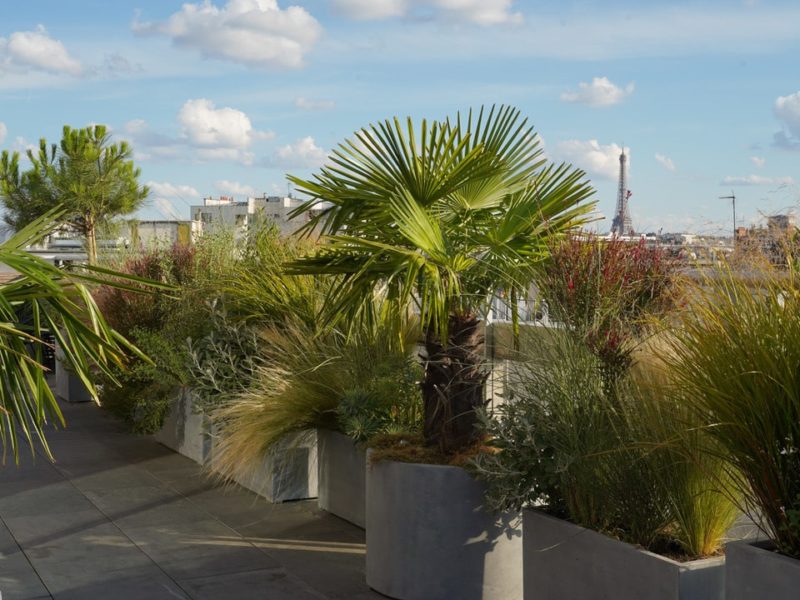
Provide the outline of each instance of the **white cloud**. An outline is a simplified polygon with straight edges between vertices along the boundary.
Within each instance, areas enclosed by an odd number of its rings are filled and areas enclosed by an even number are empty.
[[[0,122],[0,143],[1,145],[4,141],[6,137],[8,131],[6,125],[2,122]]]
[[[781,147],[793,149],[800,148],[800,91],[786,96],[780,96],[776,99],[774,107],[775,113],[778,118],[782,123],[783,129],[775,134],[775,144]]]
[[[211,100],[205,99],[193,99],[185,102],[178,114],[178,121],[182,127],[183,133],[193,145],[210,147],[241,148],[247,148],[255,139],[268,139],[274,136],[268,132],[259,132],[254,129],[248,116],[242,111],[228,107],[217,108]]]
[[[402,16],[406,14],[410,4],[408,0],[334,0],[333,5],[336,10],[351,18],[359,20],[376,20]]]
[[[672,159],[663,155],[659,153],[655,153],[655,158],[665,169],[671,172],[676,172],[676,167]]]
[[[318,100],[308,99],[304,97],[296,97],[293,103],[295,107],[304,110],[312,111],[325,110],[330,110],[335,108],[335,103],[333,100],[321,99]]]
[[[440,18],[449,18],[460,21],[465,21],[485,26],[522,23],[524,19],[521,13],[512,11],[514,0],[334,0],[334,8],[352,18],[360,20],[375,20],[414,15],[418,12],[434,11]]]
[[[174,44],[199,50],[204,56],[260,68],[299,68],[304,66],[305,57],[322,33],[322,27],[310,13],[300,6],[288,6],[285,10],[279,7],[277,0],[230,0],[220,8],[208,0],[201,3],[184,3],[180,10],[162,22],[150,23],[134,22],[133,31],[142,34],[158,34],[170,37]]]
[[[568,91],[561,94],[560,99],[565,102],[578,103],[596,107],[604,107],[618,104],[623,101],[626,97],[632,94],[634,90],[634,83],[630,82],[623,88],[618,86],[605,77],[594,77],[591,83],[580,82],[577,91]]]
[[[571,163],[587,172],[589,174],[604,179],[614,180],[618,178],[619,172],[619,157],[622,151],[622,147],[616,144],[601,145],[597,140],[567,140],[556,145],[554,154],[559,159]],[[630,166],[630,151],[626,152],[628,160],[628,166]]]
[[[181,129],[179,136],[173,137],[156,132],[142,119],[128,121],[123,128],[124,136],[132,142],[138,160],[146,160],[164,158],[206,161],[231,161],[249,165],[253,163],[254,155],[250,148],[254,142],[274,138],[273,132],[255,130],[247,114],[239,110],[228,107],[217,108],[212,101],[205,99],[193,99],[185,102],[178,112],[177,119]]]
[[[766,177],[753,174],[754,175],[740,176],[725,176],[719,185],[739,185],[743,186],[766,185],[795,185],[795,180],[791,177]]]
[[[751,155],[750,160],[757,168],[763,168],[766,162],[766,158],[756,156],[752,156]]]
[[[298,140],[292,144],[284,146],[278,149],[273,158],[272,163],[273,165],[285,168],[315,168],[321,166],[325,161],[327,157],[327,153],[315,143],[313,137],[308,136]]]
[[[221,193],[225,195],[242,196],[253,197],[258,195],[258,191],[252,186],[240,183],[241,182],[226,180],[220,180],[215,182],[216,189]]]
[[[0,71],[7,69],[18,69],[24,71],[30,69],[57,74],[66,74],[74,76],[79,76],[83,74],[83,68],[80,62],[69,54],[62,42],[51,37],[43,26],[39,25],[34,31],[20,31],[12,33],[8,39],[0,38]]]
[[[187,185],[178,185],[167,182],[148,181],[146,184],[150,189],[152,197],[156,198],[160,197],[165,198],[177,198],[181,199],[188,198],[196,198],[201,195],[194,187]]]

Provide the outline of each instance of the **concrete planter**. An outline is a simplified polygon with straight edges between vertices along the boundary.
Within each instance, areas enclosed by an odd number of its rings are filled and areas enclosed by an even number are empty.
[[[524,574],[525,600],[571,600],[582,598],[601,600],[721,600],[724,596],[725,558],[717,557],[681,563],[637,548],[596,532],[527,508],[523,513],[524,531]]]
[[[88,402],[92,401],[92,397],[89,391],[80,378],[75,375],[66,365],[63,361],[64,355],[60,347],[56,344],[55,377],[55,395],[63,400],[67,402]]]
[[[277,445],[268,455],[263,458],[262,463],[242,477],[233,477],[236,483],[264,497],[271,502],[316,498],[318,494],[317,477],[317,440],[316,431],[309,431],[293,435]]]
[[[259,465],[244,476],[235,478],[236,483],[264,497],[271,502],[313,498],[317,497],[317,477],[316,434],[312,432],[292,436],[272,451]],[[194,391],[185,387],[176,397],[160,431],[154,436],[157,441],[202,465],[209,465],[213,470],[214,435],[206,416],[196,409]]]
[[[183,387],[173,401],[169,412],[160,431],[155,434],[155,439],[169,448],[191,459],[200,464],[205,464],[210,457],[211,443],[211,438],[208,432],[207,416],[195,410],[194,396],[192,390]]]
[[[756,542],[741,541],[729,543],[726,547],[726,600],[796,600],[800,595],[800,561],[772,551],[773,545],[769,542]]]
[[[384,461],[367,466],[366,540],[367,544],[366,571],[367,584],[384,595],[403,600],[516,600],[522,598],[522,533],[518,514],[490,515],[482,507],[485,488],[463,469],[456,467]]]
[[[318,504],[320,508],[365,529],[366,523],[365,509],[366,499],[366,452],[355,444],[353,440],[347,436],[331,430],[317,429],[319,470],[318,475]]]

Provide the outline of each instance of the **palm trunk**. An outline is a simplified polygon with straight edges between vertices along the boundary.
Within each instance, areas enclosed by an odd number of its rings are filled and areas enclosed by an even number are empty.
[[[484,405],[484,384],[489,374],[483,369],[484,357],[483,349],[484,337],[479,329],[480,321],[473,313],[450,316],[448,339],[446,345],[430,328],[426,333],[425,343],[427,358],[422,389],[424,408],[424,435],[427,446],[437,446],[444,454],[451,454],[473,443],[478,436],[476,410]]]

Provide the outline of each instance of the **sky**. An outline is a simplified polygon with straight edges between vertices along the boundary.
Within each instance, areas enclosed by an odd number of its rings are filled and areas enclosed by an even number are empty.
[[[138,215],[142,219],[189,218],[189,205],[211,195],[287,194],[286,173],[308,177],[325,162],[327,153],[362,127],[393,116],[438,119],[484,105],[509,104],[518,107],[534,126],[549,160],[569,162],[585,170],[596,190],[601,231],[609,230],[616,202],[619,152],[624,145],[629,156],[630,209],[636,230],[720,234],[732,231],[731,203],[719,197],[736,194],[737,224],[757,223],[765,215],[800,209],[800,2],[759,0],[641,2],[621,0],[214,0],[183,3],[164,0],[29,0],[13,3],[0,22],[0,149],[23,151],[43,138],[58,142],[63,125],[107,124],[116,140],[128,140],[152,196]]]

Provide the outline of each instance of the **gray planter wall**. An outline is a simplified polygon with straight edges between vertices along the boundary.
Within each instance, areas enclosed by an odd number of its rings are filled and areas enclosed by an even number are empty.
[[[319,507],[362,528],[366,526],[365,506],[366,502],[366,452],[355,444],[351,438],[338,432],[324,429],[317,429],[319,470],[318,475],[319,494],[318,499]]]
[[[485,488],[463,469],[456,467],[384,461],[367,466],[366,538],[367,542],[366,573],[368,586],[385,595],[402,600],[516,600],[522,598],[522,533],[519,514],[492,515],[481,509]]]
[[[770,542],[753,542],[742,541],[729,543],[726,547],[726,600],[797,600],[800,596],[800,561],[774,552]]]
[[[65,401],[70,402],[87,402],[92,401],[92,397],[85,385],[74,373],[67,368],[63,361],[64,355],[59,345],[56,343],[55,354],[55,395]]]
[[[245,475],[234,479],[239,484],[264,497],[271,502],[312,498],[317,497],[317,478],[316,433],[310,432],[290,437],[264,459],[261,464]],[[214,438],[205,415],[195,411],[194,395],[191,389],[185,387],[176,397],[160,431],[155,434],[155,439],[169,448],[202,465],[213,467]]]
[[[236,483],[264,497],[271,502],[316,498],[318,494],[317,477],[317,442],[316,431],[310,431],[291,436],[279,444],[262,460],[262,464],[243,476],[233,478]]]
[[[182,388],[172,403],[161,430],[155,434],[155,439],[169,448],[187,457],[200,464],[205,464],[210,456],[211,438],[208,432],[208,424],[205,415],[194,410],[193,391],[188,388]]]
[[[725,558],[717,557],[682,563],[648,552],[598,533],[534,510],[527,510],[523,511],[524,529],[524,574],[525,600],[572,600],[583,598],[598,600],[722,600],[724,596]]]

